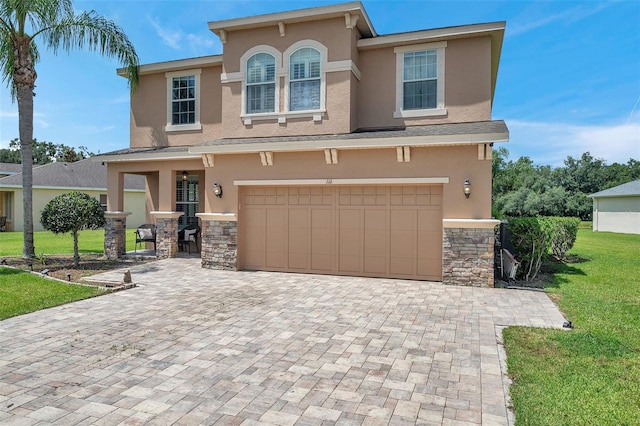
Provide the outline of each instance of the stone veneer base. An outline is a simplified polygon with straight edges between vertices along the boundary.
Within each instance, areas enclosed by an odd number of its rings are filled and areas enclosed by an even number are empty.
[[[445,284],[484,287],[494,287],[494,246],[495,236],[493,228],[473,228],[467,227],[461,228],[445,227],[443,231],[443,271],[442,282]]]
[[[203,268],[223,270],[237,270],[237,250],[238,222],[235,220],[206,220],[201,216],[203,226],[202,233],[202,247],[201,252]]]
[[[105,219],[106,221],[105,226],[104,249],[105,256],[109,259],[113,259],[122,258],[126,253],[126,217],[132,213],[129,212],[105,212]]]

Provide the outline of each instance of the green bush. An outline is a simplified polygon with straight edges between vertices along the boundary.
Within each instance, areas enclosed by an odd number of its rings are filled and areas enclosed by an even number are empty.
[[[517,277],[529,282],[536,277],[551,246],[554,229],[553,221],[549,218],[545,217],[522,217],[518,218],[512,218],[508,220],[507,228],[511,235],[511,241],[521,263],[519,268]]]
[[[581,222],[580,218],[560,217],[550,217],[553,227],[553,231],[551,243],[551,250],[554,256],[559,259],[564,259],[567,253],[573,246],[576,240],[578,228]]]

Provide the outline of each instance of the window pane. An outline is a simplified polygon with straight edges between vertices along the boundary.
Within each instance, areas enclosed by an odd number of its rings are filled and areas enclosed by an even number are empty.
[[[247,113],[254,113],[275,112],[275,83],[271,83],[269,84],[255,85],[247,86],[247,90],[246,92],[247,96],[246,105]]]
[[[320,62],[321,58],[320,52],[312,48],[302,48],[293,53],[290,58],[290,79],[292,80],[314,78],[320,78]]]
[[[267,53],[259,53],[252,56],[247,62],[247,84],[256,83],[270,82],[275,80],[275,58]]]
[[[311,110],[316,110],[320,108],[320,80],[309,80],[311,81],[291,82],[290,87],[290,111]]]
[[[418,109],[437,108],[437,80],[424,80],[426,81],[410,82],[404,83],[404,110]]]

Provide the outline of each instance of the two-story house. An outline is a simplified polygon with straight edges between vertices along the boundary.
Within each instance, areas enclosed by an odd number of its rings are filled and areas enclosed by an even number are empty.
[[[127,210],[123,202],[123,178],[126,173],[146,176],[149,220],[157,225],[157,254],[159,258],[176,256],[178,229],[187,223],[199,223],[202,230],[202,267],[420,279],[467,285],[493,286],[493,229],[498,222],[491,219],[492,144],[509,140],[505,122],[492,120],[491,115],[505,22],[485,23],[385,35],[377,34],[360,1],[323,7],[211,22],[208,28],[222,41],[223,54],[142,65],[139,89],[131,99],[130,148],[95,158],[108,164],[108,222],[104,249],[110,256],[123,256]]]

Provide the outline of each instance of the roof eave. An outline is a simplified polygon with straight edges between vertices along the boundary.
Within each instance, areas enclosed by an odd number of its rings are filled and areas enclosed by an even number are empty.
[[[243,30],[268,26],[275,25],[280,22],[287,24],[304,22],[335,17],[342,17],[347,13],[354,13],[359,15],[363,19],[358,19],[356,25],[359,31],[366,37],[376,37],[377,35],[373,26],[361,2],[357,1],[313,8],[301,9],[247,17],[216,21],[212,21],[208,23],[209,30],[220,37],[221,31],[228,31]]]
[[[222,65],[223,62],[222,55],[212,55],[200,57],[160,62],[140,65],[139,70],[139,74],[142,75],[166,72],[188,69],[208,67]],[[118,68],[116,71],[119,76],[126,77],[128,76],[127,69],[125,68]]]

